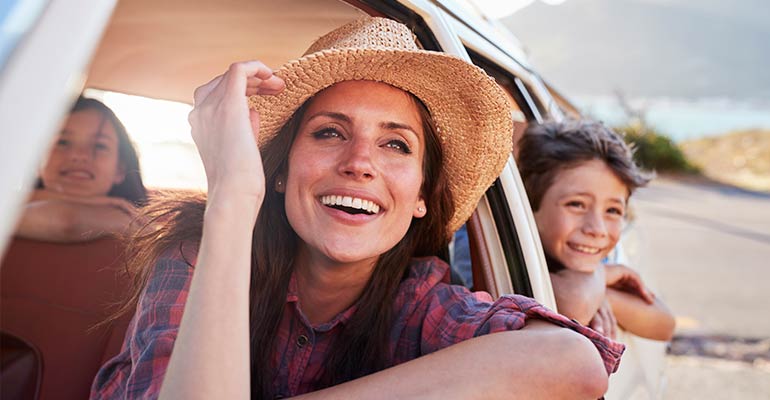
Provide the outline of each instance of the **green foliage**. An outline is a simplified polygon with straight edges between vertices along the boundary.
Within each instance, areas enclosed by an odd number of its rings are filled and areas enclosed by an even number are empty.
[[[655,130],[638,123],[628,125],[613,128],[619,133],[623,134],[626,142],[632,146],[635,150],[634,155],[635,160],[643,169],[661,172],[700,173],[700,169],[690,162],[677,144],[672,141],[669,137],[661,134]]]

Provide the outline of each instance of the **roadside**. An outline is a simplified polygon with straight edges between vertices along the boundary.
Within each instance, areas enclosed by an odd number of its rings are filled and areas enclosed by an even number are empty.
[[[677,332],[668,358],[666,399],[697,398],[720,399],[770,399],[770,319],[766,318],[770,304],[770,294],[766,284],[770,279],[770,195],[702,181],[683,182],[663,176],[635,195],[634,204],[637,216],[633,231],[639,247],[629,249],[635,253],[632,259],[644,267],[642,273],[651,279],[651,284],[677,316]]]

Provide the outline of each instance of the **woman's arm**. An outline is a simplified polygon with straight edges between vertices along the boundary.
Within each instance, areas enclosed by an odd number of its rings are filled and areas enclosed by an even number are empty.
[[[588,339],[570,330],[540,321],[531,321],[523,330],[494,333],[471,339],[389,369],[321,391],[300,396],[301,399],[337,399],[348,398],[385,399],[400,398],[441,399],[523,399],[550,398],[591,399],[601,398],[607,387],[607,375],[598,352]]]
[[[58,199],[32,201],[26,205],[16,228],[16,235],[24,238],[54,242],[76,242],[92,240],[105,236],[124,232],[129,226],[135,215],[123,209],[109,205],[97,205]]]
[[[606,281],[603,268],[599,267],[593,273],[588,273],[566,269],[550,274],[555,297],[559,313],[575,320],[582,324],[587,326],[601,305],[605,295]]]
[[[208,197],[199,252],[183,316],[160,393],[160,398],[175,399],[250,399],[249,303],[250,261],[253,228],[265,193],[264,172],[255,137],[258,133],[258,115],[248,109],[246,95],[274,93],[283,89],[283,81],[272,75],[272,71],[259,62],[234,63],[225,74],[198,88],[194,94],[195,106],[189,117],[193,136],[205,168],[208,185]]]

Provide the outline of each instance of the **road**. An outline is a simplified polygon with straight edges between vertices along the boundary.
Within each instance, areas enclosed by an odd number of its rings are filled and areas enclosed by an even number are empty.
[[[721,185],[678,181],[659,177],[647,188],[642,189],[633,196],[632,203],[636,215],[629,234],[629,256],[632,261],[643,267],[642,275],[650,278],[652,285],[677,316],[677,333],[667,365],[668,388],[664,399],[698,398],[717,399],[770,399],[770,279],[770,194],[753,193]]]

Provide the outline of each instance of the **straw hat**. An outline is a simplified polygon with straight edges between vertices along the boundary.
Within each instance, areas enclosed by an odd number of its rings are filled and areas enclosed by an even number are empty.
[[[300,105],[315,94],[336,83],[351,80],[366,80],[382,82],[412,93],[425,104],[435,123],[444,155],[444,168],[455,203],[455,212],[448,225],[450,232],[457,230],[470,216],[482,195],[501,172],[511,152],[513,125],[508,98],[501,88],[481,69],[451,55],[419,49],[411,31],[403,24],[385,18],[369,17],[345,25],[318,39],[301,58],[289,62],[274,73],[286,81],[286,89],[277,96],[252,96],[249,100],[250,107],[260,112],[260,146],[272,139]]]

